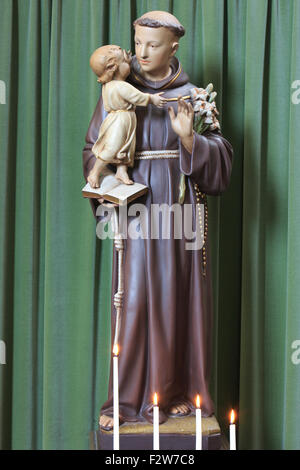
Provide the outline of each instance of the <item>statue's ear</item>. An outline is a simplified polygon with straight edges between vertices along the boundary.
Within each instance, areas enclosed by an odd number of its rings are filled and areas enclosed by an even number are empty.
[[[105,68],[106,72],[110,73],[114,73],[117,70],[118,66],[114,58],[110,58],[107,62]]]
[[[106,65],[105,68],[105,70],[101,76],[99,76],[97,81],[101,83],[105,83],[111,80],[112,80],[114,74],[118,67],[114,60],[109,60]]]
[[[179,47],[179,42],[174,42],[172,45],[171,57],[172,55],[173,57],[176,53]]]

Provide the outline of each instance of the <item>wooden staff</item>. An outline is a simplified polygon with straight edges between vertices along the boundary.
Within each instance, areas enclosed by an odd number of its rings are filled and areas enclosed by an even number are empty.
[[[171,101],[178,101],[178,97],[173,97],[175,98],[166,98],[165,97],[166,101],[170,102]],[[191,97],[190,95],[187,95],[182,97],[180,98],[184,100],[186,99],[190,99]]]
[[[124,290],[124,275],[123,271],[124,257],[124,241],[120,233],[118,219],[118,208],[113,206],[113,222],[114,240],[114,244],[117,251],[118,257],[118,280],[117,291],[114,296],[114,304],[116,311],[116,321],[115,326],[114,345],[118,344],[119,335],[121,319],[121,315],[123,306]]]

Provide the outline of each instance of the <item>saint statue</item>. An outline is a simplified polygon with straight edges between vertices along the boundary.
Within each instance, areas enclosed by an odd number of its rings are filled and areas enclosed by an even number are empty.
[[[174,229],[169,238],[159,237],[125,238],[124,284],[124,298],[119,339],[119,384],[120,422],[153,421],[153,393],[158,392],[161,424],[171,416],[183,416],[194,412],[196,395],[201,394],[201,405],[203,416],[211,416],[215,409],[208,389],[211,364],[211,345],[213,305],[207,215],[207,195],[217,196],[226,190],[230,181],[233,154],[231,146],[218,129],[199,135],[193,131],[194,112],[189,98],[194,87],[175,55],[185,30],[176,17],[166,12],[154,11],[145,14],[134,22],[135,38],[135,55],[131,62],[131,71],[127,81],[143,93],[157,94],[164,91],[163,97],[170,100],[166,106],[159,108],[152,105],[136,107],[136,152],[133,168],[127,169],[133,181],[144,184],[149,188],[148,193],[136,200],[146,207],[149,220],[152,205],[173,207],[178,201],[181,176],[185,175],[184,205],[192,208],[193,225],[199,215],[198,208],[203,204],[205,209],[202,224],[204,243],[201,249],[188,249],[184,235],[180,238],[174,236]],[[100,126],[107,114],[100,97],[88,130],[83,155],[84,176],[86,181],[96,161],[92,149],[97,139]],[[100,411],[99,427],[108,430],[113,428],[113,396],[111,367],[108,396]],[[112,339],[114,335],[115,323],[114,294],[117,290],[118,273],[116,259],[114,255],[112,287]],[[94,213],[102,200],[90,199]]]

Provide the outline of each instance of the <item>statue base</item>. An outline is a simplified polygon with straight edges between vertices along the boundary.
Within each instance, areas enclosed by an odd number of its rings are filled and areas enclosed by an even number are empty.
[[[194,415],[189,416],[169,418],[168,421],[160,425],[160,450],[195,450],[195,441],[196,443],[195,430],[196,420]],[[140,423],[124,423],[120,428],[120,450],[153,450],[153,426],[147,422]],[[220,450],[222,445],[221,432],[220,427],[216,418],[214,416],[206,418],[202,418],[202,450]],[[99,430],[91,433],[91,448],[95,450],[113,450],[113,431],[107,431]]]

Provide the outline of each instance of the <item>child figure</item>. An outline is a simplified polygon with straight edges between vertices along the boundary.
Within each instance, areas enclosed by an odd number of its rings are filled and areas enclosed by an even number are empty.
[[[92,69],[98,77],[97,81],[103,84],[102,89],[103,105],[108,114],[100,127],[98,138],[93,147],[92,150],[97,159],[87,179],[90,184],[93,188],[99,187],[99,178],[108,163],[112,163],[117,165],[117,169],[115,177],[125,184],[133,184],[127,173],[127,166],[133,167],[136,142],[136,126],[137,122],[136,118],[135,109],[136,105],[146,106],[151,103],[161,108],[167,100],[160,96],[162,93],[155,94],[143,93],[125,81],[130,72],[131,54],[114,45],[106,45],[95,50],[90,59],[90,65]]]

